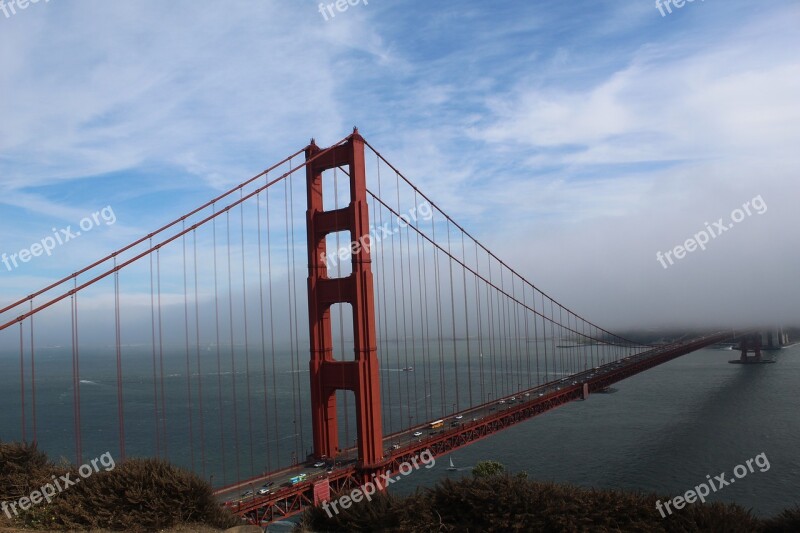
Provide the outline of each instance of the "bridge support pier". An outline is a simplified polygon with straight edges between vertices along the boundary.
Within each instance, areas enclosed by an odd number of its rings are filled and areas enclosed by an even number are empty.
[[[358,456],[360,467],[368,470],[377,467],[383,460],[379,369],[377,356],[373,280],[369,241],[370,235],[363,137],[355,130],[346,142],[324,152],[312,141],[306,150],[308,207],[307,216],[309,275],[308,284],[310,339],[310,379],[314,456],[319,459],[334,459],[339,452],[336,390],[349,390],[355,394]],[[354,361],[334,360],[330,313],[331,306],[339,303],[350,303],[352,310]],[[348,231],[353,272],[345,278],[330,278],[327,266],[326,235],[342,231]],[[350,203],[343,208],[327,211],[323,210],[323,172],[347,165],[350,188]]]
[[[774,360],[762,358],[762,348],[761,333],[756,333],[745,336],[740,340],[739,349],[741,351],[741,355],[739,359],[729,361],[729,363],[736,364],[751,364],[774,363]],[[754,354],[752,357],[747,354],[752,351]]]
[[[753,359],[756,361],[761,361],[762,357],[761,348],[761,336],[760,333],[746,337],[740,341],[740,348],[741,354],[740,361],[745,362],[748,360],[748,352],[753,351],[755,355]]]

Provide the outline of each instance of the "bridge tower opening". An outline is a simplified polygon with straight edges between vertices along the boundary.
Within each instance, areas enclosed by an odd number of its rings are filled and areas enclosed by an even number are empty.
[[[359,467],[367,469],[376,467],[383,460],[381,418],[380,387],[375,320],[373,279],[369,246],[352,246],[352,270],[349,276],[330,279],[327,264],[326,235],[338,232],[349,232],[350,243],[366,243],[369,238],[369,215],[367,197],[364,140],[355,128],[347,141],[326,151],[321,150],[312,139],[305,152],[308,202],[307,219],[309,273],[308,283],[310,342],[310,379],[314,456],[319,459],[334,459],[339,452],[336,390],[348,390],[354,393],[355,399],[358,457]],[[331,306],[340,303],[351,303],[354,346],[354,361],[334,360],[331,324]],[[349,168],[350,204],[339,209],[325,211],[323,207],[323,172],[345,166]]]

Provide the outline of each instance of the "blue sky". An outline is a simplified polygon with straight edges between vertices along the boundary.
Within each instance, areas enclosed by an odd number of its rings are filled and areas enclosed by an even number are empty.
[[[652,1],[368,1],[324,19],[316,2],[301,0],[190,2],[54,0],[31,5],[6,18],[0,10],[0,201],[0,252],[12,253],[110,204],[118,220],[10,272],[0,267],[0,293],[5,301],[20,296],[146,233],[304,146],[313,135],[321,145],[336,141],[358,125],[362,134],[453,216],[522,273],[569,306],[604,324],[691,322],[714,314],[718,320],[800,321],[800,290],[797,286],[800,117],[800,3],[787,0],[692,2],[663,17]],[[770,208],[764,215],[750,217],[710,246],[665,269],[656,261],[656,251],[666,251],[759,194]]]

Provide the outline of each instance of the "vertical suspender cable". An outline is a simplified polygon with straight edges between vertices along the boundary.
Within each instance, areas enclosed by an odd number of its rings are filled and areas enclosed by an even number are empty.
[[[81,423],[80,386],[79,334],[78,321],[78,306],[77,277],[74,281],[73,295],[71,299],[72,307],[72,335],[73,357],[73,383],[74,393],[73,397],[74,409],[74,415],[77,465],[82,464],[82,446]]]
[[[25,404],[26,400],[25,395],[24,349],[23,334],[23,322],[19,321],[19,357],[20,362],[19,366],[20,370],[20,389],[21,411],[21,433],[23,442],[27,442],[26,423],[26,417]]]
[[[297,284],[296,253],[294,224],[292,221],[291,230],[292,245],[291,248],[292,252],[291,256],[292,260],[291,264],[292,292],[294,300],[293,310],[294,316],[293,324],[294,334],[294,343],[297,355],[298,369],[300,368],[299,337],[299,324],[297,306]],[[302,402],[304,396],[300,395],[298,399],[299,403],[299,435],[301,446],[304,446],[304,423],[303,425],[304,412]],[[292,181],[295,174],[291,173],[286,179],[289,184],[290,205],[291,213],[291,220],[294,221],[294,213],[293,190]],[[297,375],[298,391],[302,390],[301,384],[301,377],[298,371]]]
[[[395,327],[394,332],[395,340],[394,344],[395,346],[393,362],[399,365],[400,359],[400,334],[399,327],[398,304],[397,277],[397,262],[395,259],[395,239],[391,238],[391,250],[390,254],[392,269],[392,300],[394,304],[394,321]],[[397,377],[397,385],[398,399],[397,404],[399,420],[399,428],[403,427],[403,392],[401,380],[401,372],[393,372]],[[391,213],[387,216],[391,217]]]
[[[262,358],[263,399],[265,443],[264,448],[266,468],[267,473],[272,471],[271,453],[271,448],[268,443],[270,433],[269,428],[269,407],[267,373],[266,346],[266,335],[264,305],[264,292],[262,242],[261,217],[261,196],[260,193],[256,195],[256,216],[258,245],[257,249],[258,253],[259,293],[259,322]]]
[[[389,399],[391,392],[391,385],[387,371],[389,367],[389,361],[385,317],[384,302],[385,288],[374,292],[376,300],[375,305],[376,329],[378,354],[381,370],[381,406],[383,415],[382,422],[384,433],[391,433],[391,405]],[[375,283],[385,287],[384,263],[377,252],[377,248],[383,248],[376,238],[372,251],[373,269],[375,277]],[[379,207],[374,195],[372,201],[372,208],[373,218],[376,218]]]
[[[384,348],[384,361],[383,365],[384,369],[388,369],[390,360],[389,349],[388,314],[387,308],[386,279],[387,263],[385,257],[385,245],[381,242],[380,247],[381,282],[382,288],[383,311],[382,320],[384,328],[383,340]],[[389,433],[394,433],[394,424],[393,409],[394,405],[392,391],[391,376],[387,375],[386,382],[387,402],[389,418]],[[378,197],[382,196],[382,184],[380,168],[380,160],[377,167]],[[379,219],[379,223],[383,228],[383,209],[378,208]]]
[[[120,291],[119,272],[115,271],[114,276],[115,308],[115,339],[116,355],[117,377],[118,431],[120,458],[124,461],[126,457],[125,444],[124,402],[123,404],[123,375],[121,345]],[[115,270],[117,262],[115,256],[113,262]]]
[[[489,335],[488,343],[490,351],[489,356],[491,368],[492,386],[492,390],[491,394],[497,398],[497,373],[495,357],[497,351],[494,342],[495,335],[494,328],[494,300],[492,296],[493,287],[491,261],[491,257],[487,252],[488,283],[486,284],[487,300],[488,309],[487,314],[488,329]]]
[[[502,370],[502,383],[504,395],[514,389],[510,384],[512,373],[510,364],[512,361],[510,346],[509,322],[507,308],[510,299],[505,296],[504,269],[502,263],[499,268],[500,272],[500,290],[496,292],[498,304],[498,312],[500,315],[500,350]]]
[[[423,279],[422,284],[422,293],[423,301],[422,306],[424,314],[424,332],[423,336],[425,340],[424,345],[426,352],[424,355],[425,360],[426,380],[425,404],[426,408],[426,419],[432,419],[433,417],[433,360],[433,350],[431,346],[431,320],[428,287],[427,268],[428,262],[425,258],[425,240],[421,242],[422,247],[421,262]]]
[[[444,363],[443,333],[441,295],[441,282],[439,260],[439,251],[438,247],[433,247],[434,261],[434,280],[436,303],[436,313],[438,356],[439,381],[440,393],[440,409],[437,418],[445,413],[446,397],[446,387]],[[436,243],[435,228],[435,218],[432,218],[432,240]]]
[[[193,415],[193,411],[191,375],[189,332],[189,312],[187,270],[186,237],[184,234],[181,239],[182,249],[183,282],[184,298],[184,326],[185,348],[186,377],[187,395],[187,418],[189,433],[189,438],[190,458],[192,470],[196,472],[195,465]],[[182,230],[185,230],[185,219],[182,223]]]
[[[249,341],[248,333],[246,271],[245,241],[244,230],[244,201],[239,205],[240,213],[242,276],[242,295],[244,339],[245,361],[245,369],[247,404],[248,426],[249,449],[250,459],[250,470],[248,477],[255,473],[253,432],[251,391],[250,376]],[[240,188],[240,200],[243,196],[243,192]]]
[[[446,412],[446,386],[444,360],[443,334],[441,292],[441,284],[439,260],[439,249],[434,246],[434,261],[436,293],[437,325],[438,354],[439,368],[440,392],[440,416]],[[435,230],[435,219],[432,219],[432,240],[436,243]]]
[[[481,280],[479,279],[480,269],[479,257],[478,253],[479,247],[475,245],[475,290],[477,310],[478,324],[479,361],[480,369],[480,393],[481,403],[488,400],[485,390],[484,358],[483,354],[483,321],[481,300],[480,293],[480,286]]]
[[[517,301],[516,296],[515,277],[512,271],[511,276],[512,290],[512,297],[511,304],[513,308],[514,324],[514,329],[513,333],[515,341],[516,351],[517,372],[514,374],[517,378],[517,391],[521,390],[522,386],[521,377],[523,375],[522,364],[522,353],[520,345],[519,325],[520,305]]]
[[[524,321],[524,343],[526,358],[526,369],[528,380],[526,387],[529,388],[532,386],[531,369],[530,335],[529,330],[529,323],[528,319],[529,313],[527,309],[528,305],[527,306],[526,289],[523,279],[522,288],[523,305],[522,310]]]
[[[203,393],[203,374],[201,360],[200,340],[199,295],[197,252],[197,244],[196,229],[192,231],[193,247],[194,290],[195,318],[195,335],[197,374],[198,400],[200,442],[201,464],[201,470],[204,480],[206,475],[205,442],[204,412]]]
[[[595,366],[593,357],[594,343],[591,339],[587,337],[586,332],[586,321],[581,319],[581,324],[582,338],[583,342],[587,344],[588,351],[586,352],[585,357],[587,364],[589,364],[591,368],[594,368]]]
[[[420,233],[416,231],[417,253],[417,263],[420,310],[420,334],[422,338],[423,393],[424,405],[424,413],[425,419],[430,419],[432,410],[431,400],[428,399],[432,397],[431,386],[431,365],[429,345],[429,327],[427,297],[427,287],[426,262],[424,257],[425,249],[425,241],[420,239]],[[415,190],[414,195],[415,205],[418,205],[418,200],[417,191]],[[416,420],[417,423],[421,422],[419,415],[417,413]]]
[[[227,267],[228,283],[228,299],[229,329],[232,392],[234,447],[236,472],[236,478],[237,482],[241,481],[240,459],[238,405],[237,383],[234,336],[233,300],[232,277],[231,248],[230,219],[230,210],[225,210],[226,236]]]
[[[265,191],[265,195],[267,227],[267,277],[269,281],[268,301],[269,305],[270,341],[272,374],[273,408],[275,431],[275,445],[276,459],[280,464],[280,437],[278,411],[277,375],[275,345],[274,324],[274,316],[273,295],[274,291],[272,277],[271,246],[271,214],[269,204],[269,187]]]
[[[516,390],[514,382],[514,378],[519,370],[519,365],[515,371],[515,364],[518,363],[518,353],[515,358],[514,347],[514,337],[515,321],[511,322],[515,312],[516,302],[512,297],[506,296],[504,309],[506,310],[505,320],[504,321],[507,325],[507,348],[509,363],[509,377],[510,391]],[[513,272],[509,271],[509,275],[511,279],[512,287],[513,292]]]
[[[544,294],[540,292],[540,297],[542,305],[541,317],[542,319],[542,332],[543,336],[542,341],[544,354],[545,368],[545,382],[550,382],[550,367],[548,362],[547,341],[547,326],[545,318],[546,309],[545,307]],[[535,293],[534,296],[535,299]]]
[[[400,225],[401,219],[395,220],[399,227],[395,230],[399,240],[400,259],[398,265],[399,265],[401,284],[401,296],[403,323],[403,340],[405,365],[404,368],[409,368],[408,347],[407,316],[406,311],[405,269],[403,247],[403,237],[402,230]],[[404,377],[406,385],[407,418],[411,419],[411,401],[417,397],[412,398],[410,391],[410,380],[412,375],[409,371],[404,373],[397,373]],[[401,213],[400,202],[400,187],[399,176],[396,172],[396,182],[397,212]],[[402,409],[402,399],[400,403]],[[402,428],[402,419],[400,425]]]
[[[536,382],[537,386],[541,385],[540,363],[539,354],[538,325],[538,318],[536,314],[536,299],[535,288],[532,291],[532,302],[531,306],[533,310],[534,341],[534,349],[536,360],[536,372],[537,378]]]
[[[454,284],[453,265],[454,259],[452,258],[450,222],[448,218],[447,223],[447,253],[451,256],[448,262],[450,287],[451,309],[452,334],[453,348],[453,354],[455,381],[455,403],[453,415],[457,411],[460,405],[459,369],[458,358],[458,354],[456,328],[455,303]]]
[[[289,331],[290,349],[292,392],[293,416],[293,435],[294,441],[293,464],[297,462],[299,456],[298,427],[298,417],[299,387],[298,381],[296,377],[299,372],[299,360],[296,356],[295,351],[294,338],[292,334],[293,326],[293,317],[292,308],[295,302],[292,298],[292,281],[291,258],[291,250],[293,242],[290,238],[289,193],[290,183],[287,179],[283,181],[285,186],[284,193],[285,223],[286,251],[287,287]]]
[[[155,434],[155,453],[156,457],[161,457],[161,442],[160,438],[161,432],[161,427],[159,417],[159,403],[158,380],[157,361],[156,338],[156,323],[155,300],[155,289],[153,259],[152,252],[148,256],[149,260],[150,274],[151,333],[151,345],[152,353],[153,375],[154,412]],[[152,250],[152,237],[148,242]]]
[[[411,237],[410,228],[406,227],[406,234],[407,268],[409,280],[409,297],[411,338],[412,360],[414,371],[409,375],[413,376],[414,384],[414,392],[413,396],[414,402],[414,416],[409,412],[409,426],[412,426],[412,415],[419,423],[419,414],[418,410],[419,402],[418,382],[417,371],[418,369],[417,360],[416,329],[415,324],[414,289],[414,284],[412,276],[411,247]],[[421,281],[417,279],[418,285]],[[415,207],[417,206],[415,201]]]
[[[31,364],[31,402],[32,428],[33,442],[36,443],[38,439],[37,414],[36,383],[35,351],[34,338],[34,317],[32,313],[30,319],[30,342]],[[30,299],[30,311],[33,312],[33,298]]]
[[[557,362],[554,366],[557,364],[559,369],[558,374],[559,377],[563,377],[566,373],[566,367],[563,359],[564,355],[563,351],[558,348],[560,341],[560,331],[558,321],[556,320],[554,311],[555,307],[555,303],[551,297],[549,300],[551,309],[550,322],[552,335],[551,340],[551,344],[553,355],[555,360],[557,354]]]
[[[214,279],[214,297],[215,319],[215,339],[217,370],[218,406],[220,441],[220,445],[222,461],[222,473],[223,479],[222,486],[227,483],[225,436],[224,422],[225,418],[223,408],[223,391],[220,340],[219,294],[217,250],[217,241],[216,216],[212,220],[213,271]],[[212,204],[212,211],[216,214],[216,205]]]
[[[468,386],[469,402],[468,404],[470,407],[474,405],[473,396],[473,384],[471,360],[469,316],[468,312],[469,308],[468,301],[466,267],[462,265],[462,276],[464,300],[465,334],[466,343],[467,363]],[[462,263],[466,266],[466,253],[464,232],[461,232],[462,250]]]
[[[167,411],[164,380],[164,367],[163,344],[162,307],[160,265],[160,248],[156,250],[157,268],[158,309],[158,325],[159,347],[160,378],[161,398],[162,428],[162,447],[164,452],[164,456],[168,458],[168,443],[167,420]]]
[[[508,392],[515,391],[514,380],[516,373],[514,368],[515,362],[515,357],[513,351],[513,326],[512,321],[514,302],[511,297],[506,296],[504,299],[504,304],[503,308],[505,313],[504,318],[504,324],[506,324],[506,349],[508,364],[508,381],[509,385]],[[501,277],[501,287],[504,293],[506,292]],[[513,285],[513,273],[509,270],[509,274]]]

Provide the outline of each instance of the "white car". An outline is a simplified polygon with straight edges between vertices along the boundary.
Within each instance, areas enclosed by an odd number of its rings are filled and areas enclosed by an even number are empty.
[[[422,436],[422,432],[418,431],[414,432],[413,435],[414,437],[418,437]]]
[[[463,415],[459,415],[455,416],[456,421],[457,420],[459,420],[463,419]]]

